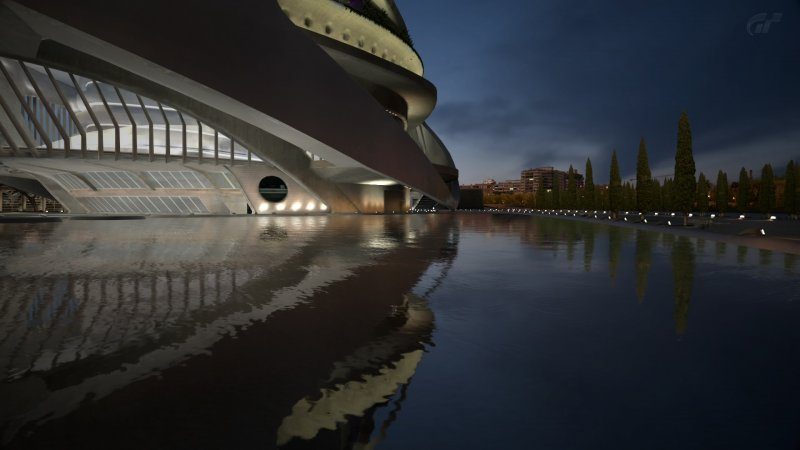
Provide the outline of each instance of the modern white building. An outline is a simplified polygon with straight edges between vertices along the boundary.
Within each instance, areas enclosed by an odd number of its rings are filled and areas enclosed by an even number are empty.
[[[433,203],[454,209],[458,199],[458,172],[447,149],[425,121],[436,105],[436,88],[423,77],[423,63],[413,48],[403,19],[392,0],[238,0],[234,4],[217,0],[110,2],[95,0],[1,0],[0,5],[0,187],[44,199],[72,214],[246,214],[398,212]]]

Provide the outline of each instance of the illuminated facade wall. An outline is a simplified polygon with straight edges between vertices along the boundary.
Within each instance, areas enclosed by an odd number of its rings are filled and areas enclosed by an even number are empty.
[[[82,76],[26,62],[0,57],[0,95],[3,99],[0,114],[0,148],[20,155],[21,149],[65,156],[87,156],[87,151],[115,155],[130,154],[134,160],[141,158],[152,160],[157,157],[167,161],[171,158],[240,161],[263,161],[236,141],[188,114],[172,107],[122,88]]]
[[[435,106],[435,87],[422,77],[422,62],[412,46],[398,9],[388,0],[361,9],[335,1],[280,0],[276,1],[244,0],[234,13],[221,17],[216,0],[194,2],[190,18],[182,5],[172,4],[157,15],[146,14],[148,0],[119,6],[113,18],[98,11],[98,0],[77,0],[69,5],[57,0],[0,0],[0,188],[15,198],[32,194],[44,213],[49,199],[56,202],[55,210],[78,214],[287,214],[328,212],[375,213],[406,211],[424,196],[454,208],[458,197],[457,170],[446,148],[424,122]],[[287,194],[281,201],[266,197],[259,186],[269,177],[277,177]],[[243,31],[196,36],[197,27]],[[27,208],[9,200],[0,206],[22,211]],[[147,24],[151,32],[140,33],[142,24]],[[225,62],[209,67],[209,61]]]

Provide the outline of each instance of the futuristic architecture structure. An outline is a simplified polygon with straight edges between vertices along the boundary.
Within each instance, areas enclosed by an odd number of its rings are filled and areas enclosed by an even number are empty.
[[[241,0],[232,5],[216,0],[114,2],[113,7],[101,0],[1,0],[0,5],[0,182],[5,208],[54,209],[75,214],[269,214],[315,212],[401,212],[422,204],[455,208],[458,198],[458,172],[445,146],[425,122],[436,104],[436,88],[423,77],[423,64],[411,44],[405,24],[392,0]],[[11,195],[32,201],[11,202]]]

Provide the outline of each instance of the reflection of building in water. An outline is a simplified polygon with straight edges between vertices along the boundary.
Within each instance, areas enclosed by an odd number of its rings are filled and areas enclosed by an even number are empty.
[[[207,272],[197,270],[138,276],[116,276],[104,278],[60,276],[54,278],[13,280],[13,286],[28,285],[29,289],[3,291],[14,293],[6,298],[7,314],[2,316],[4,333],[0,339],[0,369],[4,375],[15,378],[32,371],[46,371],[65,364],[124,351],[127,346],[149,342],[157,346],[163,331],[178,326],[184,322],[197,320],[202,311],[210,309],[243,307],[241,298],[234,295],[237,285],[249,281],[257,271],[244,268],[209,268]],[[6,279],[0,282],[0,289],[12,284]]]
[[[340,424],[359,424],[349,417],[363,417],[372,415],[376,406],[388,402],[399,388],[408,384],[424,354],[419,344],[428,340],[433,329],[433,317],[424,300],[409,293],[403,306],[394,316],[392,321],[399,322],[391,332],[374,340],[354,352],[341,362],[337,362],[329,380],[329,384],[313,396],[301,399],[292,407],[291,414],[283,419],[279,428],[277,444],[283,446],[295,438],[307,440],[314,439],[322,430],[336,430]],[[371,427],[367,427],[369,433],[359,435],[358,441],[374,445],[381,439],[381,434],[372,437]],[[372,417],[366,417],[367,422]]]
[[[291,407],[305,401],[332,414],[313,442],[342,442],[341,433],[353,433],[349,446],[379,438],[366,431],[375,411],[388,402],[397,402],[396,392],[408,382],[432,329],[432,317],[421,299],[409,293],[422,277],[434,277],[428,267],[446,267],[455,255],[456,235],[448,231],[449,222],[420,216],[372,217],[331,216],[327,217],[266,218],[255,221],[237,218],[127,221],[113,223],[126,239],[104,235],[108,222],[87,221],[19,226],[20,236],[12,238],[10,229],[0,230],[10,249],[1,269],[3,290],[12,293],[0,302],[0,360],[6,378],[1,390],[0,426],[4,444],[12,448],[48,448],[55,438],[65,447],[106,448],[112,443],[180,440],[181,446],[195,448],[225,448],[238,438],[268,446],[278,441],[278,429],[286,418],[285,436],[309,437],[292,425],[302,422]],[[244,417],[232,424],[209,412],[213,410]],[[126,426],[153,422],[180,426],[151,428]],[[195,241],[184,253],[172,250]],[[201,238],[207,233],[221,236],[218,240]],[[83,255],[80,261],[67,260],[67,255]],[[289,446],[302,445],[303,439],[291,439]],[[155,233],[175,225],[171,232]]]

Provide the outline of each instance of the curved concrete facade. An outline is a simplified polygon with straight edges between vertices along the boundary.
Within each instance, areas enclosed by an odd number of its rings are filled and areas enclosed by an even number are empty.
[[[333,1],[279,0],[243,0],[232,9],[228,3],[208,0],[164,2],[148,1],[115,4],[111,15],[104,1],[8,0],[0,2],[0,180],[35,179],[70,213],[200,214],[401,211],[410,208],[413,191],[454,209],[458,197],[450,182],[456,167],[438,138],[432,150],[415,136],[435,105],[435,88],[422,77],[421,61],[411,47],[389,31]],[[323,11],[336,11],[351,35],[340,38],[292,19],[293,11],[317,18]],[[283,202],[266,201],[258,185],[265,176],[279,176],[289,194]],[[397,49],[378,54],[358,45],[360,35]],[[88,174],[96,171],[127,180],[110,188]],[[393,2],[376,2],[394,22],[405,26]],[[224,190],[214,181],[226,176],[233,190]],[[169,212],[149,198],[164,196]],[[149,172],[169,174],[169,179],[155,178]],[[87,199],[113,196],[109,203]],[[441,170],[443,160],[448,163],[447,177]],[[105,165],[101,172],[88,165]]]

